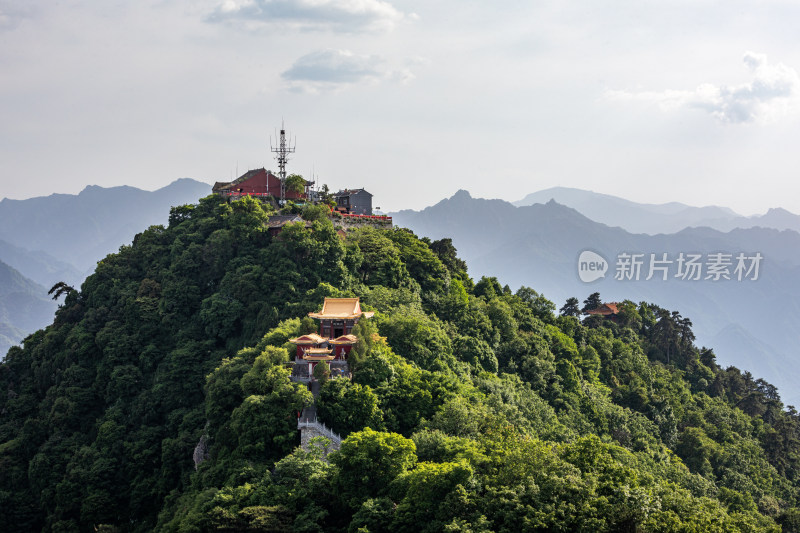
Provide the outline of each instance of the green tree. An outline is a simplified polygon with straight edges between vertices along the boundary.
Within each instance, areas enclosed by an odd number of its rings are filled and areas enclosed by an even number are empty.
[[[438,256],[438,257],[448,270],[451,276],[464,281],[468,280],[467,271],[467,263],[458,257],[456,248],[453,246],[451,238],[444,238],[431,242],[430,247],[431,251]]]
[[[379,407],[378,398],[369,386],[351,382],[348,378],[338,378],[329,381],[322,386],[319,397],[316,401],[317,411],[320,418],[337,432],[344,436],[367,427],[383,430],[383,415]]]
[[[73,287],[62,281],[59,281],[51,287],[52,288],[48,291],[48,295],[52,295],[52,299],[56,300],[65,294],[68,294],[75,291]]]
[[[390,498],[384,497],[382,498],[371,498],[364,501],[354,515],[348,527],[348,533],[357,533],[367,531],[371,533],[389,533],[393,532],[392,525],[394,518],[396,504]]]
[[[313,377],[323,385],[329,381],[331,373],[329,364],[325,361],[321,361],[314,366],[313,373]]]
[[[491,299],[502,294],[503,290],[497,278],[495,277],[490,277],[482,276],[480,280],[475,284],[474,291],[475,296],[483,297],[487,300]]]
[[[401,355],[414,362],[422,368],[431,370],[438,369],[453,368],[454,360],[451,341],[441,323],[420,312],[410,313],[397,313],[380,319],[378,326],[380,333],[386,336],[389,344]]]
[[[414,466],[417,461],[414,442],[396,433],[380,432],[367,428],[362,431],[353,433],[342,442],[341,449],[329,456],[331,462],[339,468],[336,483],[342,498],[351,508],[357,509],[365,499],[384,496],[393,480]]]
[[[373,228],[365,227],[349,233],[348,238],[349,242],[358,246],[363,258],[358,268],[358,274],[360,281],[369,286],[381,285],[393,288],[397,288],[407,285],[410,280],[408,270],[401,258],[401,252],[397,245],[380,230]]]
[[[306,181],[301,175],[297,174],[291,174],[286,177],[285,186],[287,192],[291,191],[297,194],[304,194],[306,185]]]
[[[572,316],[576,317],[580,316],[581,312],[579,305],[579,301],[576,297],[571,297],[566,300],[565,305],[560,308],[559,312],[561,316]]]
[[[583,303],[585,304],[581,310],[582,313],[585,314],[589,311],[596,309],[602,305],[602,300],[601,300],[599,292],[593,292]]]
[[[629,327],[638,333],[641,329],[642,325],[642,319],[637,307],[636,304],[629,300],[625,300],[617,305],[618,313],[617,315],[619,324],[624,327]]]
[[[498,361],[495,352],[488,343],[480,339],[469,336],[460,336],[455,339],[453,346],[454,353],[457,358],[468,363],[476,370],[484,370],[495,373],[498,371]]]
[[[288,453],[295,446],[297,439],[296,415],[311,401],[311,393],[301,384],[289,382],[289,371],[279,366],[273,366],[267,370],[263,382],[262,394],[257,394],[246,397],[240,406],[234,409],[231,415],[230,429],[237,440],[236,448],[230,452],[239,457],[245,457],[265,463],[276,460]]]
[[[412,532],[418,531],[431,532],[443,531],[445,524],[451,521],[462,510],[452,504],[452,494],[464,490],[464,486],[468,485],[473,472],[470,466],[464,463],[419,463],[416,468],[400,475],[393,483],[392,492],[402,498],[396,509],[392,530]]]
[[[551,322],[553,317],[553,313],[556,309],[555,304],[533,289],[529,287],[521,286],[514,295],[531,309],[535,317],[545,322]]]

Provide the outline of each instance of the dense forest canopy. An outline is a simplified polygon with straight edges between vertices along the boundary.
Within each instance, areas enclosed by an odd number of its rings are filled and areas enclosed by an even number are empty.
[[[623,302],[616,323],[596,316],[579,321],[581,310],[598,302],[599,295],[567,302],[556,315],[556,306],[530,287],[513,290],[490,277],[472,280],[448,238],[432,242],[403,229],[351,229],[343,239],[321,209],[307,208],[303,214],[312,224],[288,224],[276,239],[264,227],[270,208],[251,198],[230,202],[212,196],[171,210],[168,227],[153,226],[101,262],[79,290],[69,290],[51,326],[30,336],[0,366],[0,531],[348,531],[799,531],[800,421],[794,407],[784,407],[775,388],[745,371],[717,366],[713,350],[694,346],[691,320],[654,304]],[[323,441],[305,450],[298,446],[297,413],[313,400],[305,385],[290,380],[288,339],[317,328],[306,313],[319,309],[324,297],[356,297],[377,315],[355,326],[359,341],[350,355],[352,379],[325,377],[316,404],[319,417],[344,438],[340,450],[329,453]]]

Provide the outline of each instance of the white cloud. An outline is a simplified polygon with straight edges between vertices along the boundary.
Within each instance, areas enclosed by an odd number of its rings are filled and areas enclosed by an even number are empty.
[[[16,3],[6,0],[0,0],[0,30],[7,29],[14,29],[23,19],[32,17],[35,9],[33,5]]]
[[[772,121],[798,108],[800,93],[800,78],[794,69],[781,63],[769,64],[766,55],[747,51],[742,59],[752,74],[752,80],[748,83],[737,85],[724,85],[702,84],[692,91],[687,90],[643,91],[607,91],[606,96],[611,99],[624,100],[637,100],[658,103],[664,110],[674,110],[680,108],[692,108],[704,110],[723,122],[732,123],[746,123],[756,121]]]
[[[376,55],[357,55],[348,50],[326,49],[313,52],[303,56],[296,60],[292,66],[281,74],[282,78],[288,82],[291,89],[308,92],[319,92],[323,90],[334,89],[353,84],[362,83],[375,83],[382,80],[407,81],[413,78],[413,74],[406,69],[394,70],[387,67],[385,59]]]
[[[381,0],[224,0],[207,19],[212,22],[237,21],[249,24],[265,24],[286,26],[292,29],[309,30],[328,30],[347,33],[367,31],[383,31],[390,30],[407,16],[388,2]],[[412,14],[408,18],[415,19],[416,15]]]

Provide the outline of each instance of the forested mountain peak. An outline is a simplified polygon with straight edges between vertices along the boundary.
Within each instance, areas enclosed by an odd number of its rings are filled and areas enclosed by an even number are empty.
[[[720,368],[711,349],[694,347],[691,320],[652,303],[620,302],[617,322],[594,317],[581,321],[567,308],[557,315],[553,304],[530,287],[513,290],[489,276],[473,281],[449,238],[431,241],[403,229],[358,228],[342,235],[329,219],[310,207],[303,213],[311,224],[291,223],[273,238],[265,225],[271,209],[248,197],[231,203],[212,195],[195,204],[171,208],[168,226],[152,226],[102,261],[80,288],[68,293],[52,324],[10,350],[0,372],[0,528],[5,531],[691,531],[792,531],[798,527],[798,414],[784,409],[776,388],[736,368]],[[306,384],[290,381],[288,340],[315,330],[308,313],[320,309],[325,297],[357,297],[374,319],[360,321],[353,332],[359,340],[348,356],[353,380],[320,378],[316,414],[344,438],[340,450],[327,455],[298,448],[297,415],[312,399]]]

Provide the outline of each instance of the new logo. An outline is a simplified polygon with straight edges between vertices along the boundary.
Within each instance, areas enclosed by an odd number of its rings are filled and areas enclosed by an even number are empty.
[[[608,269],[608,262],[601,256],[593,251],[586,250],[580,253],[578,261],[578,275],[582,282],[589,283],[604,277]]]

